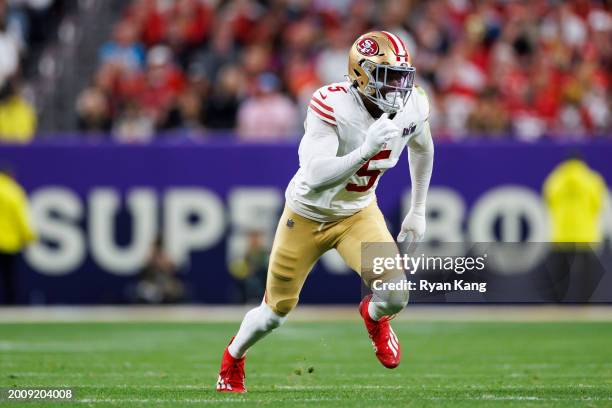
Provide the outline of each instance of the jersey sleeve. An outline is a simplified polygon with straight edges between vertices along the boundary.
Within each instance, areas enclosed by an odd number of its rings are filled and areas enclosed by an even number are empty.
[[[360,147],[343,156],[336,156],[339,144],[336,128],[329,126],[317,118],[316,113],[312,110],[308,112],[305,124],[305,133],[300,143],[299,150],[300,165],[305,183],[312,191],[333,187],[344,182],[354,175],[357,171],[366,161],[362,156],[362,148]]]
[[[328,95],[323,94],[322,88],[314,92],[311,98],[309,105],[309,110],[317,117],[326,123],[333,126],[337,126],[336,114],[332,105],[328,99]]]
[[[322,122],[314,110],[309,109],[306,119],[304,123],[305,131],[304,135],[301,140],[298,150],[299,157],[301,166],[306,166],[311,159],[315,157],[328,156],[335,156],[338,148],[338,137],[336,133],[336,129],[327,125],[326,122]]]

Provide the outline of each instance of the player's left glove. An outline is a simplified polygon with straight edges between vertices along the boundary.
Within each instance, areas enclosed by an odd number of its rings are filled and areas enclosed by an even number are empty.
[[[426,228],[426,219],[424,213],[418,212],[414,212],[411,210],[407,215],[404,220],[402,224],[400,233],[398,234],[397,241],[401,243],[405,241],[408,236],[410,242],[421,241],[424,236]]]

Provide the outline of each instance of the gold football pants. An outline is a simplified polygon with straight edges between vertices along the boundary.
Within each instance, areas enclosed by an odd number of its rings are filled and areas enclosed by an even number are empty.
[[[308,275],[315,263],[326,251],[335,248],[350,268],[361,274],[361,259],[362,243],[376,243],[385,242],[394,243],[394,240],[387,228],[383,215],[374,201],[367,207],[351,216],[338,221],[323,223],[304,218],[285,206],[284,210],[278,224],[270,257],[267,277],[265,301],[277,314],[286,315],[297,305],[299,294]],[[400,271],[388,271],[376,278],[384,280],[391,280]],[[397,254],[397,246],[386,246],[391,255]]]

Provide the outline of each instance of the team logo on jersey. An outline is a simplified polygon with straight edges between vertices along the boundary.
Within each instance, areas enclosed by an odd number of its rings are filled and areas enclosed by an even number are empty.
[[[288,228],[293,228],[295,223],[293,219],[288,219],[286,224]]]
[[[365,38],[358,42],[356,47],[359,53],[365,56],[372,56],[377,55],[379,51],[379,47],[377,43],[374,39],[370,38]]]
[[[413,133],[416,129],[416,123],[412,122],[409,127],[403,129],[402,137],[405,137]]]

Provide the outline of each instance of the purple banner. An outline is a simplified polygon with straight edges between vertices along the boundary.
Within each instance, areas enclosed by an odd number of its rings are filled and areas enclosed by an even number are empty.
[[[270,244],[284,200],[284,188],[298,167],[297,144],[251,145],[228,142],[194,144],[158,144],[143,146],[103,144],[36,144],[29,146],[0,146],[0,162],[10,164],[16,171],[18,180],[29,193],[40,241],[28,249],[19,265],[17,288],[19,303],[125,303],[150,252],[152,240],[159,234],[163,235],[168,256],[180,266],[181,278],[187,285],[188,300],[207,303],[225,303],[234,301],[241,289],[228,272],[229,266],[244,258],[256,230],[265,246]],[[575,151],[579,151],[586,162],[603,176],[608,184],[612,183],[612,143],[576,144],[494,142],[488,143],[437,144],[428,211],[428,240],[459,242],[469,240],[479,242],[528,240],[542,242],[550,240],[546,212],[540,197],[542,184],[553,168]],[[341,303],[358,301],[360,294],[360,280],[331,252],[315,268],[305,286],[300,301],[308,303]],[[379,206],[387,218],[392,233],[396,235],[409,201],[410,179],[406,157],[395,168],[388,171],[381,180],[377,192]],[[612,235],[612,217],[606,213],[603,223],[608,238]]]

